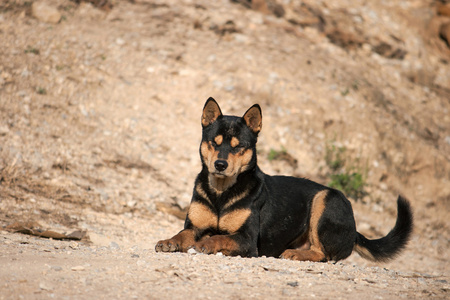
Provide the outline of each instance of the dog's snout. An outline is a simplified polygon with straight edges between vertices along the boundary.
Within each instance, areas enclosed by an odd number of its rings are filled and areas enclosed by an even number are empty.
[[[217,160],[214,164],[215,167],[217,171],[221,172],[225,170],[228,166],[228,163],[224,160]]]

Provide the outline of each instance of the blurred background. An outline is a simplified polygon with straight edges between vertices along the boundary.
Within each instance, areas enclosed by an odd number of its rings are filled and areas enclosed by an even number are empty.
[[[142,247],[152,248],[157,240],[171,236],[182,228],[184,215],[189,203],[194,180],[201,167],[198,151],[201,134],[200,117],[204,102],[211,96],[217,100],[225,114],[242,115],[253,103],[260,103],[263,113],[263,127],[258,144],[258,163],[265,173],[305,177],[340,189],[352,200],[359,231],[369,237],[378,237],[387,233],[395,221],[397,195],[402,194],[412,201],[416,223],[415,234],[407,252],[393,264],[400,269],[445,271],[448,267],[450,190],[450,6],[448,1],[416,0],[365,1],[335,0],[326,1],[264,0],[166,0],[18,1],[4,0],[0,2],[0,221],[2,231],[12,224],[31,222],[42,228],[63,232],[79,229],[87,233],[86,241],[98,245],[141,243]]]

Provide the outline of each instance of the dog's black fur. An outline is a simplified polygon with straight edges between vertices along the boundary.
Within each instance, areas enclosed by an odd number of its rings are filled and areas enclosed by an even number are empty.
[[[374,261],[384,261],[395,257],[406,245],[412,232],[413,224],[412,212],[408,201],[400,196],[397,201],[398,211],[397,222],[387,236],[374,240],[369,240],[356,231],[355,223],[351,204],[341,192],[306,179],[283,176],[270,176],[263,173],[257,165],[256,145],[257,137],[262,125],[262,115],[259,105],[254,105],[241,117],[223,115],[216,101],[210,97],[204,106],[202,118],[203,133],[200,151],[202,169],[196,180],[192,200],[183,230],[172,238],[158,242],[155,249],[163,252],[186,251],[191,248],[204,253],[212,254],[220,252],[226,255],[239,255],[244,257],[267,256],[280,257],[297,260],[324,261],[346,259],[355,249],[361,256]]]

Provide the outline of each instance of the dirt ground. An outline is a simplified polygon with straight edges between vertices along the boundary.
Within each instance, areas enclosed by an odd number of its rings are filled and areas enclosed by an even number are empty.
[[[359,1],[231,0],[39,1],[57,10],[56,20],[38,14],[35,1],[1,0],[0,11],[0,299],[23,299],[198,298],[255,299],[270,298],[295,298],[342,299],[449,298],[450,282],[450,51],[444,24],[450,23],[450,5],[444,1]],[[155,253],[154,246],[158,240],[168,238],[182,229],[184,209],[189,205],[194,179],[200,168],[198,149],[201,132],[200,117],[203,104],[210,95],[218,101],[224,113],[241,115],[255,102],[263,109],[263,129],[258,142],[259,164],[264,173],[307,177],[328,185],[331,168],[326,158],[331,149],[343,149],[344,170],[362,172],[367,184],[362,195],[352,200],[358,231],[371,238],[384,236],[395,223],[397,195],[403,193],[412,203],[415,219],[414,235],[407,249],[394,262],[374,264],[355,254],[337,264],[300,262],[277,259]],[[272,152],[283,152],[279,159],[269,159]]]

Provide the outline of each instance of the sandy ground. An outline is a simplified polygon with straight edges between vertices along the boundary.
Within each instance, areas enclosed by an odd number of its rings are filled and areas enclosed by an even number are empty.
[[[0,299],[187,298],[296,298],[341,299],[448,298],[450,287],[449,269],[450,163],[450,50],[439,34],[439,27],[450,20],[438,1],[278,1],[268,1],[268,7],[249,7],[249,1],[108,1],[113,6],[97,7],[101,1],[44,1],[60,13],[59,22],[43,21],[32,9],[34,1],[0,1],[0,263]],[[393,262],[373,264],[355,254],[338,264],[299,262],[270,258],[253,258],[155,253],[154,244],[177,233],[183,227],[182,212],[189,204],[194,179],[200,168],[198,149],[201,134],[200,117],[204,102],[212,95],[226,114],[242,114],[252,103],[259,103],[263,111],[263,129],[258,143],[259,165],[266,173],[304,176],[328,185],[331,169],[325,158],[330,145],[343,149],[344,172],[361,171],[367,180],[363,195],[352,199],[358,230],[371,239],[386,234],[395,222],[397,194],[403,194],[411,201],[415,216],[414,236],[405,252]],[[58,240],[18,233],[11,225],[67,234],[75,231],[85,233],[83,240]],[[268,159],[272,151],[287,152],[281,159]]]

